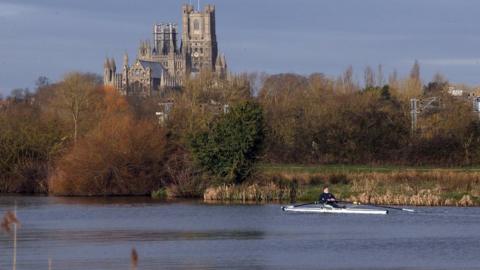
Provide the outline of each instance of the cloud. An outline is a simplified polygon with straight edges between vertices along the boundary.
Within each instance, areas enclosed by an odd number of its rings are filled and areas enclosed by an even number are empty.
[[[30,7],[24,5],[7,3],[0,3],[0,18],[12,18],[25,15],[27,13],[29,13],[34,10]]]
[[[438,59],[427,59],[419,60],[420,64],[424,65],[439,66],[471,66],[480,65],[480,58],[440,58]]]

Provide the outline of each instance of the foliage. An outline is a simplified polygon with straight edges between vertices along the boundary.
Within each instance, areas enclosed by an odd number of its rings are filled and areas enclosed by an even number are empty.
[[[389,75],[387,84],[381,65],[376,69],[367,66],[363,74],[364,83],[357,81],[353,68],[349,67],[337,79],[318,72],[306,76],[295,74],[243,74],[221,78],[212,73],[204,72],[187,79],[182,89],[171,89],[155,97],[119,97],[114,89],[102,86],[100,78],[95,74],[69,73],[60,82],[51,82],[45,77],[38,78],[36,90],[14,89],[9,97],[0,101],[0,192],[50,192],[54,194],[83,195],[149,194],[155,190],[169,197],[201,197],[213,180],[227,184],[242,183],[251,173],[257,160],[267,163],[283,163],[332,167],[332,173],[339,173],[329,181],[341,183],[351,181],[341,175],[345,172],[337,166],[367,170],[377,164],[389,170],[393,166],[475,166],[480,164],[480,121],[472,109],[471,99],[464,97],[454,97],[447,92],[451,84],[441,75],[436,73],[431,82],[423,83],[420,74],[420,65],[416,60],[409,74],[401,79],[396,71]],[[416,130],[411,130],[410,98],[422,99],[436,96],[439,105],[436,109],[424,111],[418,117]],[[170,104],[166,121],[160,126],[155,113],[159,111],[159,103]],[[458,89],[473,90],[467,86],[459,85]],[[322,183],[328,180],[317,178],[317,182]]]
[[[248,177],[251,173],[258,156],[264,138],[263,115],[261,107],[257,104],[253,102],[247,101],[232,107],[229,112],[223,115],[216,121],[212,125],[210,131],[206,132],[201,132],[192,137],[191,144],[192,152],[196,161],[208,172],[217,177],[225,179],[226,182],[240,183]]]
[[[162,187],[156,190],[153,190],[151,193],[151,197],[154,199],[166,199],[167,197],[167,192],[165,188]]]
[[[49,100],[48,109],[53,110],[57,117],[66,123],[71,126],[71,137],[75,143],[79,136],[85,133],[90,127],[91,129],[92,118],[96,118],[94,114],[99,112],[98,103],[101,99],[102,92],[100,86],[100,80],[96,75],[90,74],[74,73],[70,73],[65,76],[64,80],[56,85],[53,90],[53,98]]]
[[[168,154],[168,159],[165,166],[165,170],[166,176],[163,184],[166,188],[167,197],[174,198],[198,198],[202,196],[204,191],[210,183],[207,179],[204,179],[202,174],[196,169],[191,158],[191,154],[181,145],[172,144],[168,147],[172,149]]]
[[[175,102],[169,114],[169,119],[166,124],[168,129],[172,134],[172,139],[183,145],[188,145],[189,137],[200,130],[206,130],[217,114],[223,112],[226,106],[234,103],[251,99],[250,91],[251,93],[250,85],[245,76],[234,76],[228,80],[218,78],[213,73],[203,72],[197,76],[188,80],[180,92],[174,92],[167,96],[167,100]]]
[[[165,151],[166,139],[163,131],[154,123],[142,120],[136,121],[128,110],[118,104],[126,104],[123,98],[113,95],[106,95],[105,101],[107,101],[106,112],[96,127],[91,130],[74,145],[72,149],[59,160],[55,171],[49,181],[50,193],[62,195],[85,195],[89,196],[96,195],[145,195],[160,187],[165,157]]]
[[[47,191],[46,178],[50,161],[59,153],[64,144],[64,137],[61,130],[55,121],[41,119],[36,108],[28,104],[17,104],[0,113],[0,192],[11,192],[44,193]]]
[[[321,76],[306,78],[286,74],[278,76],[277,80],[283,83],[273,83],[268,79],[259,97],[265,112],[268,129],[267,139],[267,159],[277,162],[314,163],[332,163],[339,162],[343,163],[374,162],[385,159],[399,150],[400,146],[405,143],[408,136],[409,122],[402,109],[401,103],[391,94],[388,86],[380,87],[372,86],[362,91],[348,92],[343,90],[335,91],[339,88],[344,89],[343,82],[338,85],[327,78]],[[369,74],[370,80],[373,75]]]

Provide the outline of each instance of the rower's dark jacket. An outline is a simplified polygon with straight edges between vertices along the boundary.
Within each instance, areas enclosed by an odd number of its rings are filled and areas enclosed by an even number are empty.
[[[322,203],[334,203],[336,200],[335,196],[333,194],[329,193],[323,193],[320,195],[319,202]]]

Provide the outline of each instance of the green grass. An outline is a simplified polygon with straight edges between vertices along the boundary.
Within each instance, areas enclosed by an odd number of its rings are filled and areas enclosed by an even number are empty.
[[[464,195],[471,195],[469,196],[473,199],[475,199],[475,196],[473,196],[467,192],[463,191],[448,191],[442,194],[442,198],[447,199],[452,199],[456,201],[460,200]]]
[[[151,197],[154,199],[166,199],[167,197],[167,193],[165,188],[160,188],[160,189],[152,191],[151,193]]]
[[[297,196],[297,201],[302,202],[308,202],[317,201],[322,191],[322,187],[320,186],[307,186],[301,189],[298,195]]]
[[[359,165],[343,165],[339,164],[329,165],[311,165],[289,164],[260,164],[258,167],[260,171],[267,173],[307,173],[311,174],[318,173],[356,173],[383,172],[385,173],[397,171],[412,171],[427,172],[435,170],[440,170],[464,172],[480,172],[480,166],[461,167],[444,167],[422,166],[415,167],[411,166],[401,166],[389,165],[381,166]]]

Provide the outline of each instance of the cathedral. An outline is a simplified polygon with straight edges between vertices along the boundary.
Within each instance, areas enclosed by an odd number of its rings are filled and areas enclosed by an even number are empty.
[[[219,53],[216,36],[215,15],[215,7],[207,4],[203,11],[195,9],[193,5],[184,4],[182,8],[182,36],[178,45],[178,32],[177,25],[172,23],[158,24],[153,25],[153,44],[149,41],[141,42],[135,61],[129,66],[129,55],[125,54],[122,66],[118,73],[115,60],[106,58],[104,66],[104,85],[111,86],[118,90],[122,95],[145,96],[161,95],[165,89],[173,89],[181,87],[189,76],[194,76],[203,70],[213,72],[221,76],[227,76],[227,67],[225,56]]]

